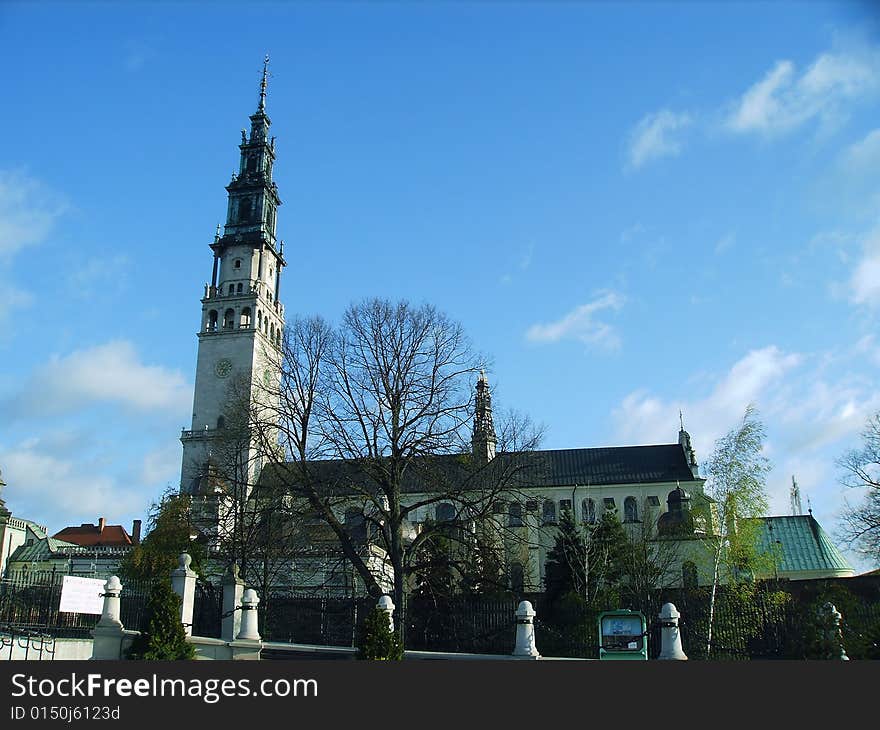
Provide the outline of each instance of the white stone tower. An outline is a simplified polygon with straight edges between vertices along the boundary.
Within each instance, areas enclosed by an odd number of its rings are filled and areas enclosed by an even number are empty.
[[[268,64],[268,55],[264,62],[258,109],[251,117],[250,135],[242,129],[239,168],[226,188],[229,196],[226,223],[222,233],[219,225],[212,245],[213,264],[210,284],[204,286],[191,429],[182,431],[183,453],[180,490],[188,494],[209,494],[211,468],[215,466],[215,449],[226,425],[227,410],[233,390],[241,409],[252,406],[256,396],[255,387],[276,386],[280,376],[278,352],[284,325],[284,311],[279,299],[281,270],[285,265],[282,243],[275,243],[276,211],[281,202],[271,176],[275,157],[275,138],[267,136],[271,122],[265,111]],[[248,466],[248,486],[259,467],[252,444],[244,461]]]

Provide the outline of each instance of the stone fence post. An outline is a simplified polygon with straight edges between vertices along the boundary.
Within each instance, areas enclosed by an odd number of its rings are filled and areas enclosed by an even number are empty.
[[[388,619],[391,632],[394,632],[394,627],[393,614],[395,606],[390,595],[384,594],[378,599],[377,608],[386,612]]]
[[[242,615],[241,610],[244,582],[240,577],[238,565],[233,565],[223,578],[222,587],[223,592],[221,638],[227,641],[234,641],[240,632]]]
[[[123,587],[118,577],[114,575],[106,581],[103,596],[104,600],[101,617],[92,632],[93,643],[92,660],[117,660],[122,658],[122,643],[126,635],[120,616],[120,594]]]
[[[657,660],[684,660],[688,659],[682,648],[679,626],[680,614],[673,603],[664,603],[658,616],[661,629],[661,649]]]
[[[251,588],[244,591],[241,608],[241,627],[236,640],[243,641],[262,641],[258,629],[258,610],[259,599],[255,590]]]
[[[846,654],[842,637],[842,616],[833,603],[827,602],[819,609],[819,620],[822,632],[823,645],[822,650],[824,659],[849,661],[849,657]]]
[[[181,620],[186,635],[191,637],[194,606],[194,599],[197,574],[190,569],[191,556],[185,552],[179,555],[179,567],[172,571],[171,578],[173,591],[181,598]]]
[[[541,657],[535,645],[534,619],[536,612],[529,601],[522,601],[519,605],[515,613],[516,621],[516,641],[513,656],[525,659],[537,659]]]

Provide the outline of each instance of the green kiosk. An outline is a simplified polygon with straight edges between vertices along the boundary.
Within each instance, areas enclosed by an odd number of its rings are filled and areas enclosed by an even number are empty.
[[[613,611],[607,611],[600,614],[598,620],[599,660],[647,660],[646,621],[644,615],[639,612],[623,609]]]

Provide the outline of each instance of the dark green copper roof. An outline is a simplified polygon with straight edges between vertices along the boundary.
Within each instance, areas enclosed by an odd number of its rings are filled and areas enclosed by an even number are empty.
[[[853,570],[844,557],[812,515],[798,515],[794,516],[774,516],[759,519],[761,530],[759,534],[759,543],[761,551],[769,551],[777,540],[780,544],[779,551],[781,558],[778,568],[779,573],[786,573],[806,571],[849,571]]]

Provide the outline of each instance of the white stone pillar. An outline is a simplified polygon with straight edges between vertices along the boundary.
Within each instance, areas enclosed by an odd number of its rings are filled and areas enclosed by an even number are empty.
[[[688,659],[682,648],[679,626],[680,615],[673,603],[665,603],[662,607],[659,616],[661,631],[661,649],[657,660],[684,660]]]
[[[378,601],[377,606],[380,610],[385,611],[388,617],[389,625],[392,632],[394,631],[393,613],[395,608],[391,596],[386,594],[381,596]]]
[[[241,624],[241,609],[244,583],[239,574],[239,569],[237,565],[233,565],[231,570],[224,577],[222,587],[223,593],[221,638],[227,641],[234,641],[240,632]]]
[[[120,618],[120,594],[123,587],[118,577],[114,575],[105,582],[104,599],[102,614],[92,633],[93,639],[92,660],[117,660],[122,658],[122,642],[126,634]]]
[[[513,654],[515,657],[538,659],[540,655],[535,645],[534,618],[536,613],[529,601],[522,601],[519,605],[516,611],[516,642]]]
[[[259,601],[258,595],[254,589],[250,588],[244,591],[241,608],[241,628],[236,640],[243,641],[261,641],[258,629],[258,612],[257,612]]]
[[[181,620],[186,636],[192,636],[192,626],[196,577],[196,573],[190,569],[191,556],[185,552],[179,556],[179,567],[172,572],[171,577],[173,590],[181,599]]]

